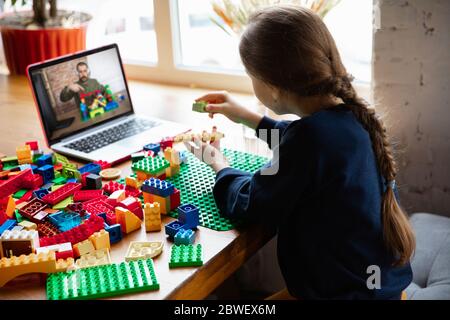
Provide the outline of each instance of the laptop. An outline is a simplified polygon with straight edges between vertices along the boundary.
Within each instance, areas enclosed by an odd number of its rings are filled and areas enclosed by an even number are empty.
[[[33,93],[48,147],[59,153],[89,161],[105,160],[113,164],[128,159],[130,154],[142,150],[144,145],[188,131],[188,127],[181,124],[157,118],[147,117],[135,114],[117,43],[98,48],[84,51],[31,65],[26,70]]]

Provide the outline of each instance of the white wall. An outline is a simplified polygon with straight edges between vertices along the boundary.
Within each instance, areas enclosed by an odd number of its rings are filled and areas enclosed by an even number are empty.
[[[88,63],[91,73],[90,77],[98,80],[101,85],[109,84],[113,92],[117,92],[121,90],[125,89],[125,84],[123,80],[119,60],[114,50],[110,50],[88,56]]]
[[[402,203],[409,212],[426,211],[450,216],[450,78],[450,0],[374,0],[373,90],[373,99],[377,104],[377,108],[385,114],[385,121],[389,126],[388,130],[398,144],[399,173],[398,178]]]

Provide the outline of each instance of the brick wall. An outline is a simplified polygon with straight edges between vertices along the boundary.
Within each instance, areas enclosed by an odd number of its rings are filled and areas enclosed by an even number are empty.
[[[79,106],[76,106],[73,99],[67,102],[61,102],[60,98],[60,94],[64,87],[70,83],[78,81],[78,76],[76,70],[76,64],[82,61],[86,62],[86,58],[84,56],[83,58],[71,61],[66,63],[60,64],[50,67],[46,71],[46,75],[51,89],[51,93],[53,97],[55,104],[55,108],[59,118],[64,118],[63,114],[74,110],[78,110]]]
[[[450,66],[450,0],[374,0],[373,85],[373,100],[378,108],[385,116],[389,131],[398,144],[399,174],[397,180],[400,185],[401,202],[410,213],[424,211],[450,216],[450,80],[449,76]]]

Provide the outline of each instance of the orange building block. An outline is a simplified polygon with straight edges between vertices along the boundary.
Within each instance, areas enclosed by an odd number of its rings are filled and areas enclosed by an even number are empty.
[[[117,221],[121,226],[121,229],[123,233],[127,234],[133,231],[140,229],[142,221],[133,213],[127,209],[120,207],[116,207],[115,210]]]
[[[109,232],[108,232],[103,229],[97,232],[96,232],[89,237],[89,239],[92,243],[94,246],[96,250],[105,249],[109,249],[110,247],[110,243]]]

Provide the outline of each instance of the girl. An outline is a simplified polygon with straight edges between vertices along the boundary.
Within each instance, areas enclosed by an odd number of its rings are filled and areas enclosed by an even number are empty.
[[[406,215],[399,206],[394,194],[396,170],[394,159],[384,126],[375,113],[355,92],[332,37],[321,18],[308,9],[295,6],[277,6],[260,10],[253,15],[241,39],[239,48],[242,61],[252,81],[255,94],[263,104],[278,114],[296,114],[302,118],[292,122],[272,120],[247,110],[235,101],[225,92],[211,93],[197,99],[208,101],[207,110],[211,117],[216,113],[223,114],[233,121],[252,127],[261,135],[261,129],[279,130],[280,142],[272,141],[268,144],[280,155],[274,158],[265,169],[278,167],[276,174],[268,175],[260,171],[252,175],[229,167],[227,160],[212,146],[196,142],[197,148],[204,148],[204,154],[213,154],[215,160],[211,165],[217,174],[213,192],[218,206],[223,214],[231,218],[268,220],[278,227],[278,260],[289,294],[297,298],[312,299],[400,299],[402,291],[413,280],[409,260],[415,248],[415,239]]]

